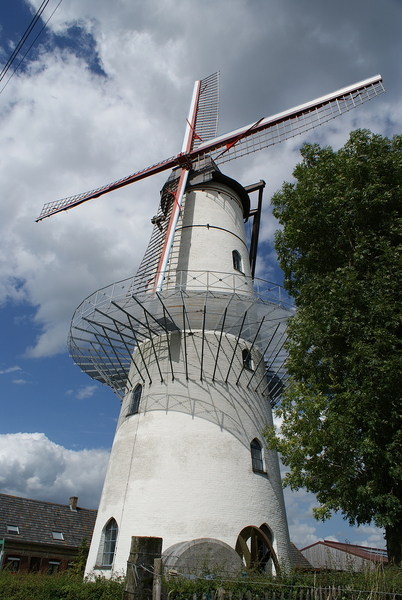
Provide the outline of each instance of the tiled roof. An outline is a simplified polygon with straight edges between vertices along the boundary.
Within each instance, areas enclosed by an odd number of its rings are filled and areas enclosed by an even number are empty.
[[[78,547],[83,538],[91,539],[97,512],[96,510],[77,507],[76,511],[71,510],[69,505],[64,505],[0,494],[0,538],[25,543],[36,543],[72,547]],[[9,533],[6,525],[18,527],[20,533]],[[52,532],[62,532],[64,540],[54,539]]]

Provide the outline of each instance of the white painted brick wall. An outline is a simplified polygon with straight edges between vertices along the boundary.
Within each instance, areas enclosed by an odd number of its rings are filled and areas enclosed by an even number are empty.
[[[250,442],[257,437],[264,446],[262,427],[273,423],[269,400],[262,392],[264,385],[256,392],[247,384],[251,373],[244,371],[237,385],[242,366],[242,350],[248,346],[241,340],[238,346],[233,336],[226,334],[222,338],[216,377],[212,380],[220,334],[210,331],[205,333],[204,350],[200,329],[186,334],[188,379],[186,379],[183,332],[170,335],[174,374],[172,381],[166,336],[154,340],[163,377],[161,382],[151,342],[142,343],[141,351],[152,380],[144,382],[139,414],[127,416],[131,387],[124,399],[113,446],[87,565],[89,572],[99,563],[103,528],[112,516],[120,526],[113,571],[125,572],[132,535],[163,537],[163,550],[176,543],[202,537],[216,538],[234,547],[239,533],[247,525],[260,526],[266,522],[273,534],[274,544],[279,560],[288,561],[290,553],[288,532],[277,456],[273,451],[264,450],[265,475],[252,472]],[[178,255],[178,267],[196,271],[232,271],[235,277],[242,278],[233,269],[232,250],[237,249],[241,253],[248,276],[249,272],[241,205],[235,193],[214,183],[197,193],[191,192],[186,199]],[[142,382],[134,365],[129,373],[132,387]],[[138,366],[143,363],[138,348],[133,357]],[[264,368],[261,364],[256,383],[264,376]],[[235,358],[226,383],[229,366],[235,349]],[[258,364],[260,355],[253,350],[254,364]],[[201,355],[203,351],[203,377],[201,382]],[[241,297],[237,300],[241,313]]]

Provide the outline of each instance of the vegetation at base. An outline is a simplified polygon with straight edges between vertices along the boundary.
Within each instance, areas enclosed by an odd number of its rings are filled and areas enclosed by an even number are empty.
[[[97,578],[92,581],[84,581],[82,577],[75,575],[68,571],[52,575],[20,573],[14,573],[6,571],[0,571],[0,600],[121,600],[124,587],[124,579],[113,579]]]
[[[70,573],[74,574],[74,575],[83,577],[84,575],[86,563],[89,551],[89,544],[87,538],[84,537],[81,542],[78,548],[78,553],[72,564],[72,569],[71,567]]]
[[[238,577],[230,578],[219,572],[189,579],[179,575],[163,579],[162,599],[177,600],[192,600],[195,593],[198,600],[216,600],[222,596],[227,600],[231,591],[233,600],[255,600],[256,596],[261,600],[266,597],[287,600],[298,600],[306,598],[306,591],[310,589],[333,588],[343,590],[336,595],[343,600],[395,600],[395,595],[402,595],[402,570],[395,568],[380,568],[357,573],[328,571],[321,573],[302,573],[294,570],[277,579],[257,574],[242,574]],[[90,582],[68,572],[50,575],[18,573],[14,574],[6,571],[0,571],[0,600],[121,600],[124,588],[124,578],[110,580],[100,577]],[[329,594],[321,596],[327,598]],[[224,594],[218,592],[224,590]],[[318,592],[317,598],[321,597]]]
[[[402,265],[402,135],[396,136],[391,140],[366,130],[356,130],[340,151],[305,143],[301,151],[303,159],[292,172],[297,183],[285,183],[273,198],[274,214],[284,228],[276,234],[276,247],[280,263],[285,275],[285,287],[295,299],[298,313],[289,321],[286,365],[290,378],[277,414],[282,420],[280,437],[272,429],[265,432],[268,444],[279,451],[288,470],[284,482],[294,490],[304,487],[315,494],[320,506],[313,511],[317,519],[325,520],[338,510],[351,525],[371,523],[384,529],[389,561],[399,565],[402,560]]]
[[[328,570],[324,572],[308,573],[297,571],[292,571],[281,577],[269,577],[265,575],[251,574],[243,574],[236,578],[227,578],[223,575],[216,575],[213,579],[200,577],[190,580],[181,576],[170,577],[164,580],[163,589],[170,600],[192,600],[193,594],[197,594],[197,599],[215,600],[221,597],[227,600],[231,596],[235,600],[249,600],[273,598],[274,593],[277,600],[291,599],[298,600],[308,597],[307,590],[312,600],[311,589],[316,591],[315,598],[329,598],[328,592],[320,595],[319,590],[337,590],[336,596],[345,600],[375,600],[395,600],[395,596],[402,596],[402,571],[395,567],[384,568],[380,567],[368,571],[356,572],[340,572]]]

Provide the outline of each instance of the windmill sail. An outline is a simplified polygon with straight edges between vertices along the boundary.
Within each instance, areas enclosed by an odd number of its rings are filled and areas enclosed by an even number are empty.
[[[197,149],[199,145],[216,137],[218,132],[219,104],[220,95],[219,80],[219,73],[218,71],[200,82],[200,91],[195,124],[194,129],[194,134],[192,145],[192,149]]]
[[[384,92],[381,76],[377,76],[363,81],[289,110],[261,120],[255,123],[214,139],[210,142],[199,146],[197,150],[200,155],[196,158],[201,161],[203,153],[212,158],[216,163],[221,164],[271,146],[308,131],[351,110]]]
[[[88,192],[45,204],[37,221],[77,205],[134,182],[177,166],[199,169],[210,157],[219,164],[268,147],[314,128],[360,105],[384,92],[381,75],[376,76],[271,117],[261,119],[255,123],[221,136],[203,142],[194,140],[190,151],[181,153],[112,183]],[[204,114],[207,114],[207,108],[211,109],[210,114],[217,114],[216,103],[216,82],[208,86],[204,89],[204,95],[200,101],[201,112],[194,128],[199,127],[199,131],[211,131],[210,125],[204,123]],[[211,103],[208,95],[210,88],[215,90],[210,94],[215,100]]]

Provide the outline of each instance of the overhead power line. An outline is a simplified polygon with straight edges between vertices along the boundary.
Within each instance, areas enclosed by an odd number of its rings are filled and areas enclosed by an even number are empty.
[[[3,68],[0,74],[0,82],[2,80],[16,58],[20,50],[26,41],[36,24],[44,10],[48,4],[50,0],[43,0],[41,5],[23,35],[7,62]]]
[[[27,40],[48,4],[49,4],[50,0],[43,0],[43,1],[17,45],[6,63],[0,73],[0,82],[1,82],[17,57],[20,51]],[[0,91],[0,93],[2,92],[33,46],[62,2],[62,0],[59,0],[58,4],[49,17],[23,56],[4,86]]]

